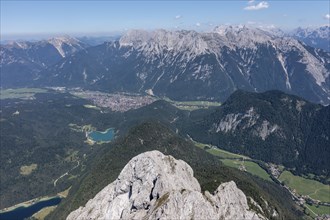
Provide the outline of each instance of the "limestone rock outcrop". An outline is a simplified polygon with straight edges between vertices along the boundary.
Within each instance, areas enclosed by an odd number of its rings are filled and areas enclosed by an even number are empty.
[[[213,194],[206,192],[202,195],[200,185],[194,177],[192,168],[185,162],[181,160],[177,160],[171,156],[166,156],[158,151],[150,151],[139,155],[133,158],[123,169],[117,179],[102,190],[92,199],[88,201],[86,205],[70,213],[66,220],[93,219],[264,219],[264,217],[250,210],[247,201],[245,194],[239,189],[233,181],[221,184]]]

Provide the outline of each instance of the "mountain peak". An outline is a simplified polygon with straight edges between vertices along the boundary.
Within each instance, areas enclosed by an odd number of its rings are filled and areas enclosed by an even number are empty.
[[[234,26],[230,25],[219,25],[215,27],[213,31],[219,33],[221,35],[225,36],[227,32],[232,31],[233,31],[237,32],[247,28],[245,25],[238,25]]]
[[[27,49],[28,49],[31,43],[30,43],[26,41],[9,41],[7,45],[14,48]]]
[[[264,217],[259,215],[254,212],[249,210],[246,197],[233,181],[221,184],[213,195],[207,192],[203,195],[198,181],[194,178],[192,168],[185,162],[181,160],[177,160],[171,156],[166,156],[158,151],[150,151],[141,154],[131,159],[121,172],[117,179],[102,190],[92,199],[88,201],[86,205],[70,213],[67,219],[164,219],[263,219]]]
[[[275,36],[271,32],[256,28],[249,27],[244,25],[232,26],[222,25],[214,28],[213,32],[218,34],[224,38],[222,39],[235,46],[252,47],[256,47],[256,43],[260,43],[258,44],[269,42],[275,38]]]
[[[70,44],[80,42],[79,40],[75,38],[68,35],[63,35],[54,37],[48,39],[47,41],[51,43],[55,42],[70,43]]]
[[[195,31],[180,30],[182,31],[168,31],[163,29],[159,29],[154,31],[149,32],[144,30],[133,30],[128,32],[120,38],[120,46],[132,46],[136,48],[141,49],[148,55],[161,55],[165,49],[167,51],[172,51],[176,53],[187,51],[192,55],[196,55],[200,54],[205,53],[208,47],[207,43],[203,40],[202,35]]]
[[[87,47],[84,43],[75,38],[68,35],[64,35],[62,36],[54,37],[49,39],[43,42],[46,42],[54,46],[60,54],[62,57],[66,57],[66,56],[75,52],[79,50],[81,50]],[[68,51],[67,47],[71,49]]]
[[[293,31],[293,35],[295,35],[297,37],[306,37],[311,36],[316,37],[329,38],[330,30],[330,26],[328,25],[323,25],[325,26],[315,27],[309,27],[305,28],[299,27],[294,30]]]
[[[330,47],[329,43],[330,35],[330,26],[328,25],[323,25],[325,26],[313,27],[309,27],[305,28],[299,27],[291,32],[289,35],[290,36],[302,41],[308,45],[325,50],[325,51],[330,52]]]

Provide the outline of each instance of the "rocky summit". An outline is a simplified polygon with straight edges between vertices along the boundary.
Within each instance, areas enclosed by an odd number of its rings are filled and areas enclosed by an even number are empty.
[[[92,199],[88,201],[86,205],[70,213],[67,220],[86,219],[266,219],[261,215],[256,213],[249,208],[245,194],[239,189],[233,181],[221,184],[213,194],[208,192],[202,193],[201,188],[198,182],[194,177],[192,168],[185,162],[181,160],[177,160],[171,156],[166,156],[158,151],[150,151],[141,154],[131,159],[121,172],[117,179],[102,190]]]

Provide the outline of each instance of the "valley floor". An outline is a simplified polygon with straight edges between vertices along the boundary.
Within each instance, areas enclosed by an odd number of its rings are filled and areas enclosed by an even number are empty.
[[[323,215],[330,216],[330,185],[326,185],[314,180],[309,179],[294,175],[290,172],[285,170],[285,167],[272,164],[266,164],[264,165],[270,169],[266,170],[257,164],[264,162],[254,160],[246,156],[232,153],[207,144],[199,143],[194,141],[195,145],[218,157],[226,165],[244,171],[268,181],[272,181],[275,180],[290,192],[293,198],[299,206],[304,207],[305,213],[313,217],[321,216]]]

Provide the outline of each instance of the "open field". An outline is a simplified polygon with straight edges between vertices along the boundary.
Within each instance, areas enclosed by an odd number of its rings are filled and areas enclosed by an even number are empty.
[[[216,148],[211,148],[213,149],[208,149],[207,151],[212,154],[216,156],[218,156],[224,159],[248,159],[248,157],[242,155],[236,154],[220,149]]]
[[[210,153],[223,159],[239,159],[241,158],[248,159],[250,158],[246,156],[233,153],[217,148],[211,147],[207,144],[206,144],[195,142],[195,146],[196,146],[205,150],[204,147],[210,147],[210,149],[206,149],[206,151]]]
[[[40,93],[44,93],[48,91],[46,89],[34,88],[19,88],[17,89],[9,89],[1,90],[0,93],[0,99],[15,99],[13,98],[22,99],[33,99],[35,94]]]
[[[221,159],[222,162],[227,166],[228,166],[239,169],[240,165],[241,167],[242,161],[238,160],[225,159]]]
[[[243,161],[250,158],[243,155],[235,154],[218,148],[214,148],[214,147],[207,149],[203,149],[206,147],[204,146],[210,147],[209,145],[196,142],[195,143],[196,146],[205,150],[209,153],[219,157],[223,159],[220,160],[227,166],[228,166],[239,169],[240,167],[245,169],[246,171],[263,179],[270,181],[272,181],[268,173],[258,165],[258,164],[251,161]]]
[[[33,172],[33,171],[37,169],[38,165],[36,164],[30,164],[32,165],[21,166],[20,169],[20,174],[22,175],[26,175],[24,176],[29,175]]]
[[[49,206],[51,207],[46,207],[42,209],[33,215],[33,219],[34,218],[37,220],[44,220],[46,217],[47,216],[53,211],[55,210],[57,206]]]
[[[330,202],[330,186],[326,185],[314,180],[306,179],[302,177],[293,175],[290,171],[285,171],[280,175],[279,179],[286,185],[292,189],[296,190],[297,193],[301,195],[309,196],[313,199],[318,200],[324,202]]]
[[[204,101],[174,101],[168,98],[164,98],[164,100],[170,103],[176,107],[182,110],[186,110],[191,111],[199,109],[203,109],[216,106],[220,106],[221,104],[220,102]]]
[[[239,169],[243,169],[247,172],[259,177],[265,180],[272,181],[268,173],[258,165],[258,164],[251,161],[246,161],[234,159],[221,159],[222,162],[227,166],[228,166]]]
[[[315,213],[319,215],[330,214],[330,207],[328,206],[324,206],[320,205],[318,206],[305,204],[306,207],[308,207],[306,211],[309,213],[310,213],[311,216],[316,217],[310,210],[311,210]]]
[[[61,197],[62,198],[66,198],[68,195],[71,188],[70,186],[69,188],[63,191],[58,193],[57,195]]]
[[[248,172],[252,174],[260,177],[266,180],[271,181],[272,181],[268,173],[256,163],[251,161],[246,161],[245,160],[244,165],[247,171]]]

